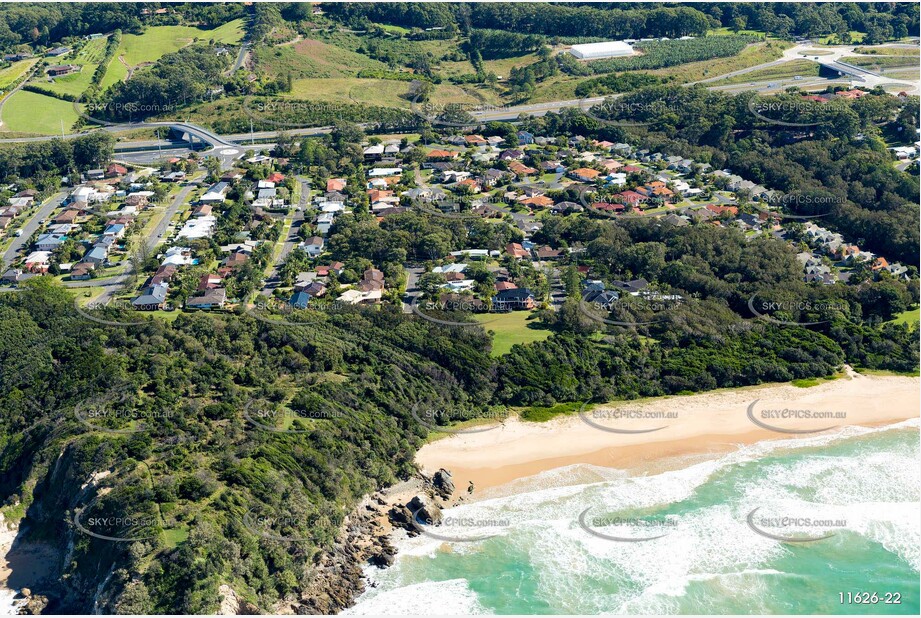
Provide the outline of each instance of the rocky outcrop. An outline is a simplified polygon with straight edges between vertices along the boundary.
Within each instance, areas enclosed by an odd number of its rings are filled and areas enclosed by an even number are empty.
[[[442,519],[442,509],[455,503],[449,503],[454,493],[454,483],[449,471],[441,469],[430,478],[422,476],[402,484],[400,488],[378,492],[367,498],[346,519],[332,550],[318,555],[310,575],[310,583],[301,593],[297,601],[282,603],[273,609],[278,613],[315,614],[335,614],[353,604],[354,600],[366,588],[362,566],[368,564],[381,568],[390,567],[394,562],[397,552],[390,539],[390,534],[394,528],[405,529],[410,536],[419,534],[418,525],[437,525]]]
[[[41,615],[47,606],[49,601],[47,597],[43,595],[35,594],[28,588],[24,588],[20,591],[20,595],[25,598],[25,602],[19,609],[19,615]]]
[[[437,471],[433,476],[432,481],[432,485],[434,489],[440,497],[446,500],[450,499],[453,495],[455,491],[455,486],[450,472],[442,468]]]

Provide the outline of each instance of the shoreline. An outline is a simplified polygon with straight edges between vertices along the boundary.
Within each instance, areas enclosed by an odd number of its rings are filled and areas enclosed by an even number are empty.
[[[788,383],[726,389],[685,396],[672,396],[599,405],[584,413],[567,415],[544,422],[527,422],[515,417],[476,433],[457,433],[425,445],[416,455],[416,462],[426,474],[441,468],[450,469],[459,488],[472,481],[478,498],[484,491],[547,471],[580,463],[625,470],[642,469],[695,455],[719,455],[756,442],[815,436],[825,427],[830,432],[847,425],[876,426],[917,418],[921,414],[920,377],[868,376],[849,371],[845,377],[803,389]],[[839,418],[764,418],[772,411],[794,410],[835,415]],[[787,433],[759,426],[748,417],[749,405],[755,419]],[[644,433],[616,433],[609,430],[640,432]]]

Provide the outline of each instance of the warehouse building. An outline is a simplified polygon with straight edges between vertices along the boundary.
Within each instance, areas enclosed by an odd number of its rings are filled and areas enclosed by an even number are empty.
[[[576,58],[583,59],[594,59],[630,56],[634,54],[633,46],[623,41],[609,41],[607,42],[573,45],[570,51]]]

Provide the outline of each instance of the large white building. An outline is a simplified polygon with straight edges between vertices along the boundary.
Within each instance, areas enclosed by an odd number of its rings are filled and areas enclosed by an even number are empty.
[[[593,59],[630,56],[634,54],[633,46],[623,41],[608,41],[604,42],[587,44],[573,45],[570,51],[576,58],[583,59]]]

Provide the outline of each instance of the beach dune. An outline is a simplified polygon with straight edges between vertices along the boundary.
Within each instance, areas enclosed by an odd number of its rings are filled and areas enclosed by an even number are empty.
[[[425,445],[417,454],[416,462],[428,473],[443,467],[451,470],[459,488],[472,481],[478,491],[562,466],[588,464],[625,469],[648,466],[656,460],[687,455],[724,453],[743,445],[765,440],[812,436],[848,425],[881,425],[918,417],[921,412],[921,379],[916,377],[870,376],[848,371],[844,377],[804,389],[786,383],[722,390],[687,396],[676,396],[606,404],[542,423],[525,422],[513,417],[489,430],[472,433],[458,433]]]

